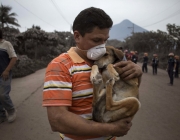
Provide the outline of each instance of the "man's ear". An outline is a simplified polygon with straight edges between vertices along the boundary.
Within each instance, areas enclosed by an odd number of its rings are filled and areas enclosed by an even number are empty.
[[[78,43],[79,45],[80,39],[80,33],[78,31],[74,31],[74,39],[77,45]]]

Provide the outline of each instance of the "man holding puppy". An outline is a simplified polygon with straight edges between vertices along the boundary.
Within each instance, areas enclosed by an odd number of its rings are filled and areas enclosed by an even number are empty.
[[[109,123],[102,123],[96,122],[92,120],[92,95],[93,91],[92,84],[90,78],[91,67],[94,61],[102,56],[106,53],[105,48],[105,44],[109,36],[109,31],[113,24],[111,18],[101,9],[92,7],[84,10],[79,13],[75,19],[73,25],[74,38],[76,43],[76,47],[72,47],[68,52],[60,55],[56,58],[52,60],[48,66],[46,71],[44,87],[43,96],[43,106],[47,107],[47,111],[49,122],[53,131],[60,132],[60,136],[62,140],[76,139],[77,140],[85,139],[94,140],[103,140],[108,139],[114,140],[116,136],[122,136],[126,135],[130,128],[132,124],[131,122],[132,118],[126,118],[115,122]],[[122,67],[123,72],[120,76],[127,80],[136,77],[141,77],[142,73],[141,68],[132,62],[128,61],[124,61],[114,64],[115,67]]]

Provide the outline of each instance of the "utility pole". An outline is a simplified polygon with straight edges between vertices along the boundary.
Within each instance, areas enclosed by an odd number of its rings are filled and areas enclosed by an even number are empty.
[[[132,27],[127,27],[130,29],[132,29],[132,35],[134,35],[134,22]],[[132,47],[134,51],[134,44]]]
[[[132,27],[127,27],[130,29],[132,29],[132,34],[134,34],[134,23]]]

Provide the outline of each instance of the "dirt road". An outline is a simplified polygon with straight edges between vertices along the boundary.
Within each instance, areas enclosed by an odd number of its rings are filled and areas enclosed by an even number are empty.
[[[148,67],[149,70],[148,73],[144,73],[142,77],[142,81],[140,89],[140,99],[142,106],[141,108],[133,120],[133,125],[127,136],[117,138],[117,140],[179,140],[180,138],[180,78],[174,80],[174,86],[168,86],[169,79],[166,71],[158,69],[158,75],[152,75],[152,71],[151,67]],[[11,124],[7,123],[7,122],[0,124],[0,140],[59,140],[59,134],[51,131],[47,118],[46,109],[41,106],[42,100],[42,91],[43,81],[45,69],[42,69],[31,75],[22,78],[12,79],[12,89],[11,96],[17,109],[17,120]]]

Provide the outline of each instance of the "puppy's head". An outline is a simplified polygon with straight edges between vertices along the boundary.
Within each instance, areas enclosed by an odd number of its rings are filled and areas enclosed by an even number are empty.
[[[119,50],[112,46],[106,46],[106,54],[100,58],[101,59],[95,61],[94,63],[96,66],[97,64],[99,68],[104,68],[109,64],[113,64],[117,62],[122,60],[124,56],[123,52],[120,50]]]

